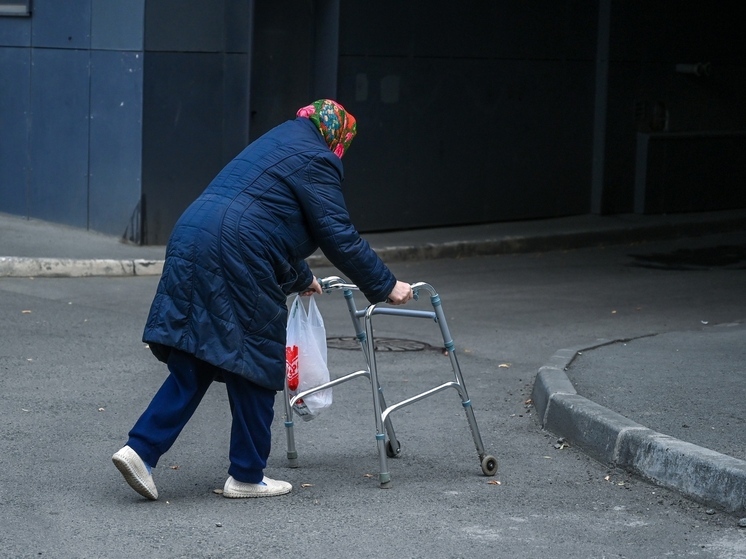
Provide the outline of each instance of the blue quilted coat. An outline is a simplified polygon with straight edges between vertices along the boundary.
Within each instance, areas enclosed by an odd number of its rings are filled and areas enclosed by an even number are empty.
[[[176,348],[269,389],[281,390],[284,385],[287,295],[307,288],[314,278],[304,259],[319,248],[344,275],[359,286],[369,302],[384,302],[397,280],[352,225],[342,194],[343,167],[340,159],[331,152],[316,127],[304,117],[279,125],[248,146],[226,166],[178,220],[168,242],[164,268],[142,337],[159,359],[166,361],[170,348]]]

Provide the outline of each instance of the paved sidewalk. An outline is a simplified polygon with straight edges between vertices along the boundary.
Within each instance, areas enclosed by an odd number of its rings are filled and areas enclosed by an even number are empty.
[[[645,367],[655,363],[652,377],[670,383],[681,363],[671,358],[670,347],[679,345],[703,360],[703,364],[690,359],[687,366],[709,368],[710,374],[702,378],[702,385],[687,389],[705,394],[711,407],[721,405],[709,388],[714,383],[728,383],[731,397],[744,389],[746,377],[742,348],[746,347],[746,328],[736,325],[729,329],[667,334],[666,341],[661,337],[633,341],[607,340],[557,351],[538,372],[533,389],[533,403],[543,426],[603,462],[616,464],[655,482],[677,490],[698,501],[735,514],[746,514],[746,462],[737,451],[739,439],[718,440],[743,431],[746,408],[732,410],[734,424],[731,430],[713,431],[711,438],[699,438],[699,445],[686,441],[687,431],[675,433],[671,425],[685,425],[688,418],[673,414],[669,425],[653,426],[645,425],[645,410],[636,405],[654,390],[664,391],[662,386],[627,385],[627,400],[609,400],[595,374],[603,364],[624,361],[626,367]],[[364,236],[387,262],[559,250],[746,230],[746,210],[722,212],[663,216],[580,216],[543,220],[370,234]],[[48,223],[0,214],[0,277],[56,277],[158,275],[162,270],[165,247],[144,247],[127,244],[114,237]],[[308,259],[312,267],[328,264],[320,253]],[[579,394],[569,376],[580,379],[584,396]],[[714,369],[710,351],[718,347],[718,367]],[[584,369],[591,354],[594,360]]]

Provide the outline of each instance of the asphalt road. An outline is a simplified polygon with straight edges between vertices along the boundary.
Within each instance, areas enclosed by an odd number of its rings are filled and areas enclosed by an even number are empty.
[[[746,244],[743,233],[640,245],[546,253],[400,263],[391,265],[401,280],[431,282],[440,293],[485,445],[500,461],[496,478],[483,477],[458,397],[447,391],[392,415],[404,452],[389,464],[394,488],[379,489],[369,386],[362,380],[335,388],[333,408],[311,423],[295,422],[301,468],[286,469],[281,405],[277,409],[268,475],[291,481],[296,488],[288,497],[234,502],[212,492],[226,481],[229,413],[223,386],[215,385],[171,451],[165,455],[155,474],[161,500],[148,503],[127,487],[109,459],[166,375],[139,338],[157,279],[146,277],[63,279],[0,279],[0,414],[5,420],[0,428],[2,472],[0,486],[0,557],[205,558],[262,557],[561,558],[647,558],[682,557],[729,559],[746,557],[746,532],[734,517],[715,511],[593,460],[574,448],[555,448],[556,437],[542,430],[527,401],[537,369],[557,350],[602,338],[615,339],[685,331],[746,318],[745,270],[718,265],[698,270],[642,267],[634,254],[668,254],[687,248]],[[422,389],[449,367],[439,350],[381,353],[378,364],[390,402]],[[383,319],[376,323],[376,336],[424,342],[436,347],[441,342],[434,326],[407,319]],[[353,335],[341,296],[334,294],[318,298],[330,338]],[[329,349],[332,374],[361,368],[361,356],[355,351]],[[683,396],[669,405],[672,415],[689,405]],[[731,445],[743,440],[743,430],[733,429]],[[314,270],[319,276],[335,273],[328,268]],[[624,370],[634,384],[634,371]]]

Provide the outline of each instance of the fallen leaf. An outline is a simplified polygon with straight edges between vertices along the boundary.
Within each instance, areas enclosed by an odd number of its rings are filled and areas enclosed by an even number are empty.
[[[173,470],[177,470],[181,467],[178,465],[173,465],[169,467]]]
[[[502,363],[497,367],[502,368],[509,368],[511,367],[511,363]]]
[[[224,494],[223,493],[223,489],[213,489],[213,493],[220,495]]]
[[[531,405],[533,404],[533,400],[531,399],[527,399],[526,401],[525,399],[524,405]]]
[[[105,411],[105,408],[104,407],[100,407],[99,406],[98,411],[101,412]]]
[[[306,488],[313,487],[313,484],[307,483],[302,483],[301,486],[301,488]]]
[[[487,482],[490,485],[501,485],[501,482],[496,480],[492,480]]]
[[[610,476],[608,475],[604,477],[605,482],[606,481],[610,481]]]
[[[30,310],[22,310],[22,314],[30,314],[33,312]]]
[[[371,478],[375,476],[372,474],[367,473],[362,475],[364,476],[362,477]]]

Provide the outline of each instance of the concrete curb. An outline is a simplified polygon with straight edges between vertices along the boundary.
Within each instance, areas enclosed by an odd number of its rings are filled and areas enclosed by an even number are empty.
[[[597,460],[623,468],[662,486],[675,490],[696,501],[734,513],[743,514],[746,510],[746,462],[654,431],[577,394],[565,372],[579,352],[626,340],[599,340],[594,344],[559,350],[552,356],[547,364],[540,368],[533,387],[532,398],[543,428],[566,439]]]
[[[161,275],[164,262],[160,260],[153,260],[75,259],[39,258],[12,257],[0,257],[0,277],[81,277],[104,276],[146,276]]]
[[[631,223],[617,223],[604,228],[584,228],[573,231],[561,231],[536,235],[503,235],[496,238],[479,238],[395,246],[373,247],[377,253],[386,263],[444,258],[456,258],[576,249],[585,247],[667,239],[690,235],[700,235],[746,229],[746,218],[739,214],[734,216],[713,215],[707,217],[681,218],[668,223],[647,224]],[[98,259],[76,259],[9,257],[0,257],[0,277],[63,277],[160,275],[163,267],[163,260],[124,259],[120,260]],[[311,267],[329,267],[332,263],[318,250],[306,260]]]

